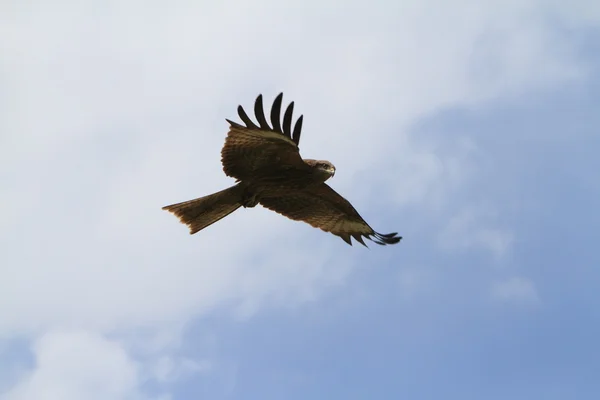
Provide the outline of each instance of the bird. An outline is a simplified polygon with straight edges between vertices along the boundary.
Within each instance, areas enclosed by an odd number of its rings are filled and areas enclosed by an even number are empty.
[[[225,175],[236,179],[235,185],[213,194],[195,199],[166,206],[162,208],[178,217],[180,222],[188,226],[190,234],[195,234],[232,213],[241,207],[250,208],[260,205],[293,220],[302,221],[339,237],[352,246],[351,237],[366,247],[365,238],[379,245],[390,245],[399,243],[402,238],[397,232],[385,234],[375,232],[347,200],[325,183],[335,175],[336,167],[327,160],[304,159],[300,156],[299,145],[303,121],[303,114],[297,119],[292,130],[294,101],[288,105],[281,120],[282,92],[274,99],[270,114],[270,126],[265,117],[262,94],[258,95],[253,106],[257,124],[251,120],[241,105],[236,109],[243,124],[226,119],[230,126],[220,155]]]

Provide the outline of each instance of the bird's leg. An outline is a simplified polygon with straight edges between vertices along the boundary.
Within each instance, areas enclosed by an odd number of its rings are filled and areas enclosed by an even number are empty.
[[[243,207],[247,208],[251,208],[256,206],[258,203],[258,199],[256,193],[250,188],[245,186],[244,190],[241,203]]]

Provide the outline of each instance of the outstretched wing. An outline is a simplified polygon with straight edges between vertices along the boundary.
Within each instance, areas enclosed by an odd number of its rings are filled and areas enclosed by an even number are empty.
[[[294,220],[303,221],[315,227],[338,236],[351,245],[351,237],[366,246],[363,240],[364,237],[380,245],[393,244],[398,243],[402,238],[395,233],[381,234],[373,230],[350,203],[326,184],[322,184],[303,190],[292,190],[288,193],[277,197],[261,197],[260,204],[267,208]]]
[[[277,172],[280,168],[292,167],[302,169],[307,167],[300,156],[298,147],[302,126],[303,116],[299,117],[292,132],[291,126],[294,103],[290,103],[285,112],[282,125],[280,119],[283,93],[280,93],[274,101],[270,115],[272,127],[268,124],[263,110],[262,95],[258,96],[255,102],[254,111],[258,124],[257,126],[248,116],[242,106],[238,106],[238,113],[245,126],[227,119],[231,126],[221,153],[223,169],[226,175],[242,180],[251,179],[262,171],[267,171],[272,174]]]

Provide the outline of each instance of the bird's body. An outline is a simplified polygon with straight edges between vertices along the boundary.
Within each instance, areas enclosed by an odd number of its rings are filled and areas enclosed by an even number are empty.
[[[270,114],[272,127],[268,124],[264,115],[261,94],[256,100],[254,109],[259,127],[249,118],[242,107],[238,106],[238,113],[245,126],[229,120],[230,128],[221,154],[224,173],[237,180],[236,185],[211,195],[185,202],[162,207],[178,216],[182,222],[189,225],[191,235],[219,220],[241,207],[253,207],[259,204],[294,220],[300,220],[341,237],[345,241],[351,245],[351,236],[364,245],[363,236],[379,244],[396,244],[402,239],[395,234],[378,234],[366,223],[350,203],[324,183],[335,174],[335,167],[328,161],[301,158],[298,147],[302,126],[303,116],[299,117],[292,132],[291,126],[293,107],[293,102],[286,108],[282,127],[280,120],[282,93],[275,100]]]

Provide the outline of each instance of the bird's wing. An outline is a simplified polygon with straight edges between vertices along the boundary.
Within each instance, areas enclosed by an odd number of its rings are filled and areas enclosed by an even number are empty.
[[[402,238],[395,233],[381,234],[373,230],[350,203],[326,184],[322,184],[302,190],[291,190],[276,197],[261,197],[260,204],[267,208],[294,220],[303,221],[315,227],[338,236],[351,245],[351,237],[364,245],[363,237],[381,245],[398,243]]]
[[[254,111],[258,124],[257,126],[248,116],[242,106],[238,106],[238,113],[244,125],[228,120],[230,127],[225,143],[221,153],[224,173],[239,180],[251,179],[262,170],[271,173],[276,173],[281,168],[291,168],[306,169],[307,167],[300,156],[298,147],[302,126],[303,116],[299,117],[292,132],[291,124],[294,102],[290,104],[285,111],[282,125],[280,119],[283,93],[275,98],[270,115],[272,128],[268,123],[265,117],[262,101],[262,95],[258,96],[255,102]]]

